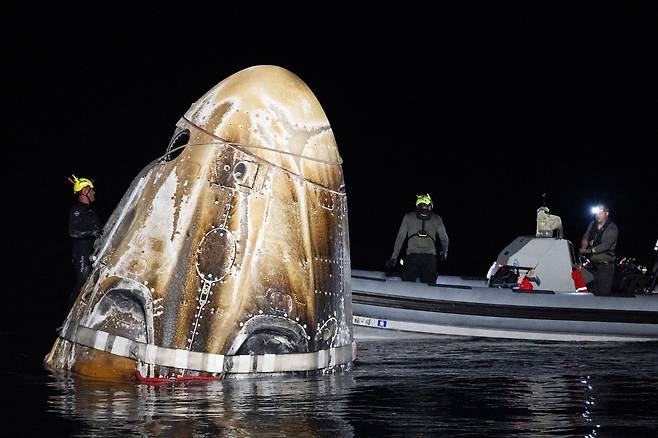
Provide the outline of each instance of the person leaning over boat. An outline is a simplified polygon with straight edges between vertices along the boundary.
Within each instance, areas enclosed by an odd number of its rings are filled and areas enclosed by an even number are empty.
[[[595,219],[588,226],[582,238],[580,247],[579,254],[589,258],[594,268],[592,273],[594,278],[591,283],[590,290],[594,293],[600,295],[609,295],[611,291],[614,273],[615,252],[618,236],[618,229],[615,223],[609,219],[609,208],[605,205],[599,205],[595,210]]]
[[[401,277],[403,281],[415,281],[419,276],[424,283],[435,284],[437,276],[437,269],[436,256],[437,252],[435,236],[439,236],[441,247],[439,256],[442,261],[447,259],[449,239],[441,216],[432,211],[433,205],[430,195],[425,195],[417,195],[416,204],[416,210],[405,214],[399,229],[391,257],[386,263],[387,268],[392,269],[396,264],[397,258],[404,242],[408,239],[406,252]]]

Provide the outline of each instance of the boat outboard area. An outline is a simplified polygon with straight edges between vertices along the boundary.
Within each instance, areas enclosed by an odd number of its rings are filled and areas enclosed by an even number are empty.
[[[435,284],[401,281],[400,277],[379,271],[351,270],[353,320],[356,338],[370,336],[377,330],[382,334],[399,331],[439,335],[473,336],[552,341],[658,341],[658,294],[650,274],[639,280],[637,271],[627,275],[633,277],[630,283],[622,271],[613,294],[604,296],[595,295],[582,286],[591,279],[591,275],[581,261],[576,259],[570,242],[562,238],[561,223],[558,217],[548,214],[548,209],[539,209],[537,235],[517,237],[501,251],[485,278],[470,278],[440,275]]]

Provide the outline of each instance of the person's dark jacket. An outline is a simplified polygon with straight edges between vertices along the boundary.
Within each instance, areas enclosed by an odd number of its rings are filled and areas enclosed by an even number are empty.
[[[602,230],[597,230],[596,221],[592,221],[585,232],[582,239],[588,242],[588,248],[593,251],[589,257],[592,262],[596,264],[613,262],[615,257],[615,253],[618,237],[618,229],[615,222],[607,221]]]
[[[404,216],[398,232],[391,258],[395,259],[399,253],[405,240],[408,238],[406,254],[427,254],[436,255],[435,239],[437,235],[441,243],[441,251],[447,256],[449,240],[442,218],[437,214],[432,212],[429,218],[424,221],[424,230],[423,235],[427,235],[427,237],[420,237],[419,234],[423,229],[423,220],[418,218],[416,212],[409,212]]]
[[[88,256],[92,254],[94,250],[94,242],[101,232],[101,225],[98,217],[95,211],[89,205],[79,202],[75,202],[70,210],[69,217],[69,235],[72,239],[72,250],[74,258],[79,255]]]

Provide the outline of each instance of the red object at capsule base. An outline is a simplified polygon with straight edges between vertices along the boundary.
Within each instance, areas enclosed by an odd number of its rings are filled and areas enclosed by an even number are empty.
[[[223,374],[216,377],[212,376],[177,376],[169,378],[170,377],[156,377],[154,378],[144,377],[137,369],[135,375],[138,383],[149,384],[173,383],[180,382],[206,381],[223,380]]]

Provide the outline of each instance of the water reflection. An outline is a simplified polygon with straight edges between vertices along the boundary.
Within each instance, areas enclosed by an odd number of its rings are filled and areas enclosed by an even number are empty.
[[[8,417],[50,429],[52,435],[71,435],[72,429],[83,436],[301,436],[305,437],[438,436],[536,437],[563,436],[597,437],[620,436],[658,436],[658,375],[655,371],[658,360],[658,344],[620,345],[488,341],[465,339],[405,340],[398,342],[371,341],[359,343],[359,355],[352,371],[346,373],[308,377],[270,376],[220,381],[156,386],[96,381],[60,374],[41,377],[32,370],[24,370],[25,358],[15,353],[7,368],[15,374],[5,373],[9,394],[19,394],[27,400],[40,400],[46,382],[47,414],[33,419],[34,409],[9,406]]]
[[[201,382],[153,386],[89,380],[67,374],[54,374],[49,385],[53,390],[48,400],[49,411],[81,421],[83,435],[108,434],[159,436],[303,436],[307,437],[326,436],[353,436],[353,430],[345,418],[345,393],[354,383],[352,374],[342,373],[307,377],[273,376],[254,378],[229,379],[221,382]]]
[[[598,436],[598,428],[600,428],[600,424],[595,424],[593,420],[591,410],[595,404],[595,393],[589,375],[581,377],[580,382],[585,387],[584,411],[582,415],[587,423],[592,423],[593,428],[591,432],[584,436],[588,438],[593,438]]]

